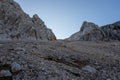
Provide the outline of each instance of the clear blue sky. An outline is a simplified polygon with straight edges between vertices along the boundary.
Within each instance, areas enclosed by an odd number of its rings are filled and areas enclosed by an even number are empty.
[[[72,34],[78,31],[79,31],[83,21],[86,21],[93,22],[101,26],[102,25],[103,25],[115,22],[120,20],[120,0],[14,0],[17,1],[25,12],[31,16],[35,14],[38,14],[40,18],[44,21],[48,28],[51,28],[57,37],[59,39],[63,39],[68,37]]]

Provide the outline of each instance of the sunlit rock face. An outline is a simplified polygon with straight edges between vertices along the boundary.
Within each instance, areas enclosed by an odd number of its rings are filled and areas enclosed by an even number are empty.
[[[120,42],[120,22],[116,22],[116,23],[104,26],[100,27],[97,25],[93,23],[85,21],[85,23],[84,21],[81,27],[80,31],[70,36],[67,40],[78,40],[93,41],[104,41],[119,40]]]
[[[103,39],[105,35],[103,31],[102,31],[100,27],[97,27],[99,26],[93,23],[89,22],[84,21],[86,22],[83,22],[82,26],[81,27],[80,31],[74,34],[69,38],[67,39],[70,40],[81,40],[90,41],[103,40]]]
[[[44,23],[38,16],[39,15],[34,14],[32,18],[30,17],[29,16],[29,15],[24,12],[19,5],[20,4],[18,4],[12,0],[0,0],[0,40],[56,40],[56,38],[54,34],[51,29],[48,29]]]

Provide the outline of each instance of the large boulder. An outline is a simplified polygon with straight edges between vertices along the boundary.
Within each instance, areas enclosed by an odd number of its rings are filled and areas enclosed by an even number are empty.
[[[39,15],[34,14],[32,18],[30,17],[29,16],[29,15],[24,12],[19,5],[20,4],[18,4],[12,0],[0,0],[0,40],[4,40],[2,39],[7,40],[56,40],[56,38],[54,34],[51,29],[48,29],[44,23],[38,16]]]

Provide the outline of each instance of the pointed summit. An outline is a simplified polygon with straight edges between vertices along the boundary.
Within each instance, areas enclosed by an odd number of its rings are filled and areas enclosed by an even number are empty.
[[[103,40],[103,37],[106,35],[104,33],[99,26],[91,22],[84,21],[79,32],[76,33],[69,37],[68,40],[81,40],[90,41],[94,41]]]
[[[84,21],[81,27],[80,31],[87,30],[85,29],[90,30],[99,28],[98,25],[95,24],[91,22]]]
[[[116,40],[120,41],[120,21],[116,22],[112,24],[110,24],[100,27],[97,25],[91,22],[84,21],[81,27],[80,31],[70,36],[67,40],[78,40],[93,41],[109,41]]]

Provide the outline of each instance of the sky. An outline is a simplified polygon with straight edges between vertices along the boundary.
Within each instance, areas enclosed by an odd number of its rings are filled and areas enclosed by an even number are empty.
[[[120,20],[120,0],[14,0],[19,3],[23,10],[32,17],[34,14],[38,14],[40,18],[44,21],[48,28],[52,29],[52,30],[55,34],[58,39],[62,39],[67,38],[74,33],[80,30],[81,24],[82,26],[83,21],[93,22],[98,25],[100,26],[108,24],[113,23]]]

